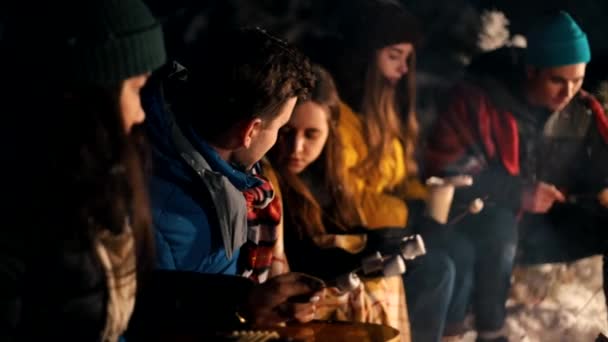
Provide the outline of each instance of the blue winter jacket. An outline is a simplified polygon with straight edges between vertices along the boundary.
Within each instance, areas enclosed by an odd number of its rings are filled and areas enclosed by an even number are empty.
[[[142,96],[143,105],[147,114],[146,129],[152,150],[154,170],[150,185],[150,193],[156,244],[157,265],[161,269],[191,271],[206,273],[236,275],[236,263],[241,245],[246,241],[247,224],[245,199],[241,191],[259,185],[259,180],[236,169],[221,158],[216,151],[203,141],[189,127],[181,127],[165,102],[161,85],[148,87]]]

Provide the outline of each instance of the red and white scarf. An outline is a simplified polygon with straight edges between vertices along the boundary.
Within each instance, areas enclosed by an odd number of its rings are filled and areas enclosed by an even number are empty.
[[[247,241],[241,248],[239,260],[239,267],[243,275],[259,283],[263,282],[267,279],[273,258],[273,249],[277,241],[278,235],[277,228],[281,221],[282,209],[280,199],[276,196],[272,185],[267,179],[260,175],[255,175],[263,184],[243,191],[247,203],[248,237]]]

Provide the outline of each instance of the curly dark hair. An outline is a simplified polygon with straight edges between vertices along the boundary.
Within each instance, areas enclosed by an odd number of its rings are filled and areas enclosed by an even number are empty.
[[[290,45],[259,28],[243,28],[221,32],[215,32],[206,43],[199,42],[195,45],[189,58],[184,64],[190,70],[187,82],[182,86],[184,88],[172,93],[181,99],[172,102],[176,115],[186,119],[202,138],[213,142],[237,123],[257,117],[270,121],[277,116],[282,105],[291,97],[306,98],[313,85],[314,77],[308,58]]]

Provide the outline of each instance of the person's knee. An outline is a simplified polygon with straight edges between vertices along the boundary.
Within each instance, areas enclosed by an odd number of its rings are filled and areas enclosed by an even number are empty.
[[[431,269],[438,273],[437,278],[438,284],[441,284],[441,287],[451,289],[453,286],[456,273],[456,268],[453,261],[447,254],[443,253],[436,253],[433,255],[434,261]]]
[[[497,207],[493,207],[491,208],[487,208],[472,218],[470,225],[473,228],[469,230],[472,235],[483,240],[487,243],[498,242],[508,244],[516,244],[517,238],[517,219],[515,213],[509,209]]]
[[[418,259],[415,265],[412,266],[416,269],[413,271],[419,273],[419,281],[423,282],[425,288],[429,289],[433,288],[438,290],[440,289],[452,291],[451,290],[453,286],[456,273],[456,268],[451,258],[446,254],[441,251],[432,250],[434,251],[428,251],[426,255]],[[407,272],[406,274],[406,283],[407,281]]]
[[[443,242],[442,248],[449,256],[456,269],[457,272],[461,272],[461,270],[471,268],[475,261],[475,247],[468,237],[458,232],[451,232]]]
[[[482,223],[493,224],[493,225],[512,226],[517,224],[516,214],[510,209],[498,207],[490,207],[483,210],[477,215]]]
[[[518,242],[517,220],[515,215],[512,210],[501,208],[490,208],[486,213],[483,221],[488,229],[488,233],[483,235],[479,249],[481,252],[491,259],[495,264],[496,269],[507,270],[511,269],[515,260]]]

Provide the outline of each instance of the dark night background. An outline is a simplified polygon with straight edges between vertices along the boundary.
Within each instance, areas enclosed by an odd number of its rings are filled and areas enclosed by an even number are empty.
[[[593,54],[592,61],[589,66],[585,87],[593,90],[600,81],[608,78],[608,1],[602,0],[542,0],[400,0],[404,5],[417,16],[421,24],[425,39],[424,48],[419,51],[419,60],[422,67],[432,68],[432,62],[424,63],[449,54],[458,54],[471,56],[478,52],[476,45],[481,13],[486,9],[495,9],[504,12],[510,23],[509,28],[511,34],[524,33],[529,24],[546,12],[559,9],[567,10],[588,34]],[[164,22],[170,52],[174,57],[178,57],[184,45],[193,40],[198,34],[218,25],[260,25],[288,40],[293,40],[307,32],[331,32],[333,22],[348,9],[350,0],[215,0],[211,1],[163,0],[147,0],[148,5]]]

